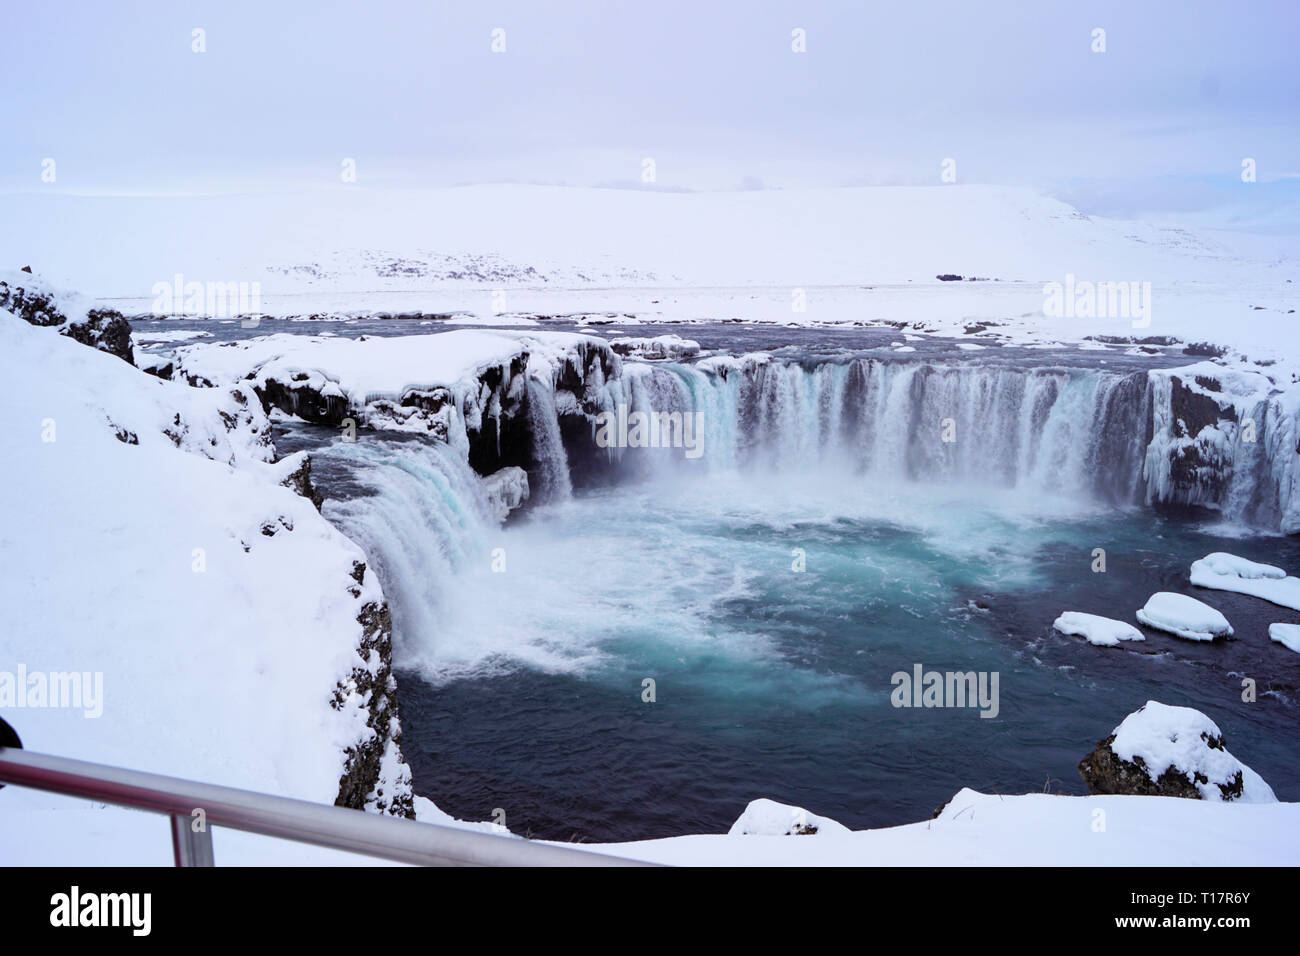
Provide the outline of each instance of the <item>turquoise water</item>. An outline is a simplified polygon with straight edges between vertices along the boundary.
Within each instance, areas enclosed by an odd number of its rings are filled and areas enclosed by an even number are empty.
[[[1062,610],[1083,610],[1128,620],[1156,589],[1185,590],[1187,564],[1215,549],[1300,568],[1300,546],[1284,538],[1224,538],[1196,524],[1017,492],[914,484],[887,485],[822,470],[808,476],[711,474],[584,494],[481,537],[440,593],[437,630],[405,632],[399,651],[405,748],[419,790],[456,815],[482,819],[502,807],[513,830],[551,837],[603,840],[725,830],[751,798],[765,796],[801,805],[858,828],[921,820],[963,786],[1002,792],[1086,792],[1073,767],[1123,717],[1150,699],[1200,708],[1221,724],[1232,751],[1264,775],[1283,799],[1300,799],[1300,779],[1293,766],[1300,657],[1266,638],[1269,621],[1300,621],[1300,614],[1224,592],[1195,592],[1234,622],[1239,640],[1206,647],[1150,632],[1145,642],[1120,649],[1098,648],[1051,631],[1051,622]],[[891,706],[892,675],[919,664],[927,670],[998,672],[998,717],[981,719],[977,708],[914,709]],[[1260,701],[1241,701],[1242,674],[1258,680]],[[1093,573],[1093,548],[1107,550],[1107,572]],[[646,678],[654,680],[655,701],[643,700]]]

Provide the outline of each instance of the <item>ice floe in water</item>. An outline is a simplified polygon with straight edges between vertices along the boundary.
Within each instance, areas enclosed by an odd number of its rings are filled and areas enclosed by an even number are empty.
[[[1269,635],[1272,640],[1282,644],[1293,651],[1300,653],[1300,624],[1273,623],[1269,627]]]
[[[1191,564],[1190,580],[1194,586],[1231,591],[1261,598],[1284,607],[1300,610],[1300,578],[1287,576],[1286,572],[1279,568],[1255,562],[1224,552],[1215,552]]]
[[[1115,646],[1126,640],[1141,641],[1145,639],[1139,630],[1128,623],[1092,614],[1080,612],[1063,612],[1056,620],[1053,625],[1055,629],[1067,635],[1083,637],[1091,643],[1100,646]]]
[[[1168,632],[1189,640],[1207,641],[1234,633],[1226,617],[1212,607],[1188,596],[1171,592],[1158,592],[1150,597],[1145,606],[1136,612],[1138,620],[1149,627]]]

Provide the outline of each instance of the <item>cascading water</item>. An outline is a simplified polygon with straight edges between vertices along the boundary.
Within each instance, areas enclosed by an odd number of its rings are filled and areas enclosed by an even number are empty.
[[[530,435],[532,439],[532,451],[533,467],[528,470],[534,499],[542,502],[568,499],[572,490],[568,461],[561,436],[554,389],[530,376],[527,385],[528,391],[527,412]]]
[[[418,438],[399,440],[369,438],[354,442],[337,442],[313,454],[327,481],[331,473],[346,477],[347,488],[335,489],[324,506],[324,515],[362,548],[382,582],[393,618],[397,641],[425,641],[439,633],[439,618],[451,579],[482,553],[495,522],[480,478],[468,467],[462,450]]]
[[[1104,501],[1128,503],[1137,498],[1149,428],[1149,400],[1145,374],[1071,368],[1025,369],[994,365],[941,366],[860,359],[812,366],[772,361],[737,367],[704,370],[692,365],[645,366],[607,387],[606,408],[625,404],[635,412],[700,412],[704,429],[704,464],[708,469],[752,468],[783,470],[840,464],[871,476],[914,481],[963,481],[1096,495]],[[637,456],[658,465],[684,456],[662,454]]]

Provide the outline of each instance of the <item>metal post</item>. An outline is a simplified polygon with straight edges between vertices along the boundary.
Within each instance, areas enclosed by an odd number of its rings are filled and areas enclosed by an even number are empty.
[[[179,814],[172,814],[170,818],[174,856],[174,865],[178,867],[211,867],[215,865],[211,832],[204,821],[202,829],[196,832],[193,828],[192,818]]]

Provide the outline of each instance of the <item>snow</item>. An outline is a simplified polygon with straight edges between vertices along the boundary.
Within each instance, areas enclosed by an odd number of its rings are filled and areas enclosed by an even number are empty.
[[[750,802],[742,814],[729,830],[729,835],[781,836],[786,835],[811,836],[831,836],[851,832],[847,827],[829,818],[812,814],[800,807],[783,804],[766,798],[760,798]]]
[[[1258,597],[1284,607],[1300,610],[1300,578],[1287,576],[1284,570],[1272,566],[1257,563],[1226,553],[1218,552],[1192,563],[1190,571],[1190,581],[1195,586],[1236,592]]]
[[[177,263],[185,264],[185,282],[259,282],[262,313],[278,316],[408,314],[451,315],[454,322],[519,322],[557,314],[595,322],[614,315],[636,322],[689,322],[719,318],[802,325],[903,322],[912,330],[958,334],[972,321],[995,320],[994,337],[1017,342],[1084,342],[1087,335],[1175,335],[1186,341],[1222,342],[1258,358],[1296,361],[1293,287],[1298,240],[1287,236],[1262,237],[1091,217],[1030,189],[974,185],[805,189],[688,193],[497,184],[441,189],[352,188],[211,195],[128,196],[18,195],[8,197],[7,220],[20,225],[0,237],[0,261],[33,261],[44,273],[132,316],[152,313],[155,284],[172,282]],[[1071,276],[1084,281],[1151,282],[1153,306],[1148,325],[1137,329],[1129,316],[1053,318],[1044,315],[1044,285]],[[954,270],[991,281],[939,282],[935,275]],[[792,305],[795,289],[805,292],[802,312]]]
[[[822,837],[699,835],[590,847],[594,850],[670,865],[793,866],[1294,866],[1300,859],[1300,804],[1266,803],[1244,805],[1167,797],[1129,796],[997,795],[962,789],[949,801],[937,818],[897,827],[856,831]]]
[[[1274,623],[1269,625],[1269,635],[1272,640],[1282,644],[1292,650],[1300,654],[1300,624]]]
[[[215,383],[233,383],[253,376],[290,381],[300,373],[337,383],[342,392],[363,406],[371,397],[398,397],[409,388],[428,388],[457,382],[476,370],[508,361],[521,352],[520,338],[504,333],[475,330],[456,330],[451,332],[397,337],[326,337],[280,333],[244,340],[231,344],[198,344],[176,350],[178,368],[187,374],[202,376]]]
[[[1286,572],[1280,568],[1255,562],[1224,552],[1214,552],[1192,564],[1192,574],[1196,573],[1198,568],[1210,574],[1235,576],[1248,579],[1280,579],[1286,577]]]
[[[612,340],[610,345],[618,354],[649,359],[661,359],[678,360],[695,356],[700,353],[700,346],[698,342],[673,334],[667,334],[651,337],[623,337]]]
[[[1127,717],[1115,730],[1111,750],[1122,759],[1131,762],[1140,757],[1153,783],[1171,767],[1181,772],[1200,792],[1205,801],[1223,801],[1223,794],[1218,785],[1232,783],[1239,772],[1243,778],[1243,789],[1239,800],[1245,803],[1276,803],[1274,792],[1256,773],[1224,749],[1208,746],[1207,738],[1223,738],[1217,725],[1206,715],[1192,708],[1166,705],[1156,701],[1148,701],[1142,708]]]
[[[471,383],[477,373],[488,367],[505,364],[527,353],[530,369],[549,370],[575,346],[585,343],[606,349],[606,343],[598,337],[558,331],[522,332],[495,330],[459,329],[447,332],[394,337],[361,336],[357,338],[313,336],[280,333],[229,343],[214,344],[200,343],[176,350],[177,375],[198,375],[214,383],[234,383],[245,379],[307,384],[326,395],[330,387],[357,409],[378,398],[399,399],[408,391]]]
[[[583,844],[579,848],[633,859],[682,866],[1293,866],[1300,862],[1300,804],[1222,802],[1143,796],[998,795],[962,788],[935,819],[894,827],[853,831],[821,828],[816,836],[700,834],[614,844]],[[6,811],[0,814],[0,859],[7,864],[168,866],[171,862],[170,839],[165,818],[153,814],[99,807],[57,796],[58,810],[14,811],[10,798],[16,787],[0,793]],[[216,828],[213,848],[218,865],[388,865],[384,861]],[[500,834],[503,830],[489,821],[472,823],[456,820],[423,797],[414,798],[418,821]]]
[[[1144,607],[1136,612],[1138,620],[1149,627],[1168,632],[1189,640],[1206,641],[1232,634],[1233,630],[1227,620],[1219,611],[1191,597],[1171,592],[1158,592],[1149,599]]]
[[[363,553],[324,520],[310,502],[281,486],[265,440],[269,423],[249,390],[197,389],[151,377],[112,356],[0,312],[0,370],[5,382],[0,412],[13,426],[5,475],[6,500],[19,502],[0,527],[0,552],[14,559],[0,580],[0,600],[6,608],[5,666],[37,671],[103,674],[102,716],[92,718],[71,707],[7,707],[6,717],[32,750],[329,803],[337,796],[345,749],[369,738],[367,700],[355,691],[332,708],[334,689],[357,669],[373,669],[378,662],[360,657],[358,611],[383,597],[373,570],[358,585],[351,572]],[[0,862],[51,862],[50,845],[80,839],[79,830],[62,828],[57,811],[69,801],[28,790],[5,788],[0,816]],[[388,793],[410,786],[404,764],[402,780],[389,780]]]
[[[212,337],[213,333],[205,330],[163,330],[161,331],[133,332],[133,338],[136,342],[149,343],[166,343]]]
[[[1068,635],[1083,637],[1091,643],[1098,646],[1116,646],[1126,640],[1140,641],[1145,639],[1141,632],[1130,624],[1100,616],[1081,612],[1063,612],[1056,620],[1053,625],[1056,630]]]

